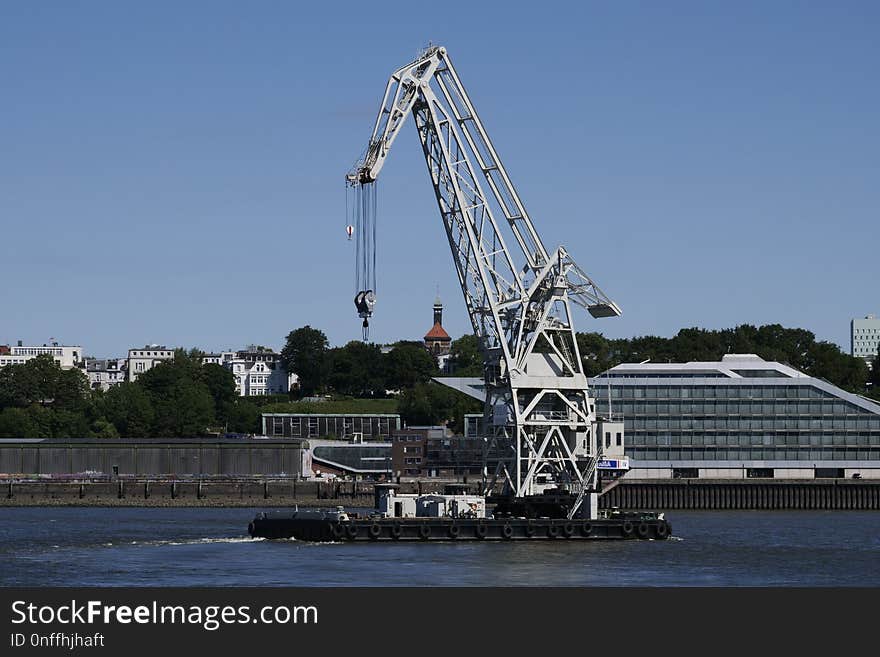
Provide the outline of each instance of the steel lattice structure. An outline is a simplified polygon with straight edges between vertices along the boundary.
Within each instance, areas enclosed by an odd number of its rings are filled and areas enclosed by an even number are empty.
[[[347,178],[350,185],[368,185],[375,182],[407,116],[413,114],[473,330],[480,341],[485,360],[487,448],[502,455],[492,481],[502,475],[509,493],[524,498],[556,487],[579,496],[569,516],[574,516],[586,494],[596,491],[596,464],[601,448],[594,434],[595,412],[575,337],[572,303],[586,308],[594,317],[618,316],[621,310],[592,281],[562,246],[549,253],[539,236],[444,48],[430,46],[418,59],[392,73],[366,154]]]

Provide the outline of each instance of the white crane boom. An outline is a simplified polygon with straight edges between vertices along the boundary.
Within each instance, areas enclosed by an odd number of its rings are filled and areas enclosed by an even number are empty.
[[[418,59],[392,73],[364,159],[346,176],[349,184],[357,188],[374,184],[408,115],[413,114],[473,330],[479,339],[485,359],[486,403],[485,419],[489,451],[499,456],[494,478],[502,474],[509,492],[518,499],[560,489],[578,499],[568,516],[574,515],[586,492],[596,491],[596,462],[602,449],[594,434],[595,411],[577,345],[570,304],[582,305],[595,317],[618,316],[621,311],[576,264],[562,245],[549,253],[540,238],[444,48],[434,46],[424,51]],[[590,513],[595,516],[595,494]]]

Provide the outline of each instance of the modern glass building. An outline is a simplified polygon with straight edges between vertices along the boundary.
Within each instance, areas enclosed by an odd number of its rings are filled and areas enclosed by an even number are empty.
[[[754,355],[725,355],[720,362],[692,362],[681,364],[621,364],[591,380],[591,390],[596,400],[598,414],[623,415],[625,425],[626,451],[633,467],[627,478],[703,477],[712,478],[770,477],[781,478],[848,477],[880,478],[880,405],[777,362],[768,362]]]

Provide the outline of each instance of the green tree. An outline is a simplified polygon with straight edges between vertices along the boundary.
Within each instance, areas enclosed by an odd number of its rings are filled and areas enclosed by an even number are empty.
[[[114,424],[104,418],[99,418],[92,423],[91,430],[92,435],[97,438],[113,439],[121,437]]]
[[[878,353],[874,358],[870,374],[869,382],[871,384],[869,389],[871,397],[880,401],[880,349],[878,349]]]
[[[178,350],[172,360],[160,363],[140,376],[136,383],[148,393],[154,412],[151,434],[157,437],[192,437],[206,434],[208,427],[215,422],[215,403],[208,386],[203,380],[203,368],[200,358]]]
[[[39,435],[39,426],[35,421],[28,409],[13,407],[8,407],[0,411],[0,438],[33,438],[46,437]]]
[[[483,365],[484,361],[478,338],[472,334],[466,334],[451,342],[449,368],[451,373],[459,377],[483,377],[484,373]]]
[[[596,376],[607,369],[612,366],[611,347],[608,340],[601,334],[596,332],[578,333],[576,336],[578,347],[586,375],[591,377]]]
[[[307,325],[289,333],[286,340],[286,344],[281,353],[281,361],[287,371],[295,373],[299,379],[300,391],[302,396],[310,396],[323,390],[326,384],[329,373],[328,341],[324,333]]]
[[[329,350],[328,357],[330,366],[327,381],[331,389],[340,394],[357,397],[382,397],[385,393],[385,363],[380,348],[374,344],[368,344],[358,341],[352,341],[342,347]]]
[[[416,384],[413,388],[403,390],[399,402],[399,411],[404,421],[410,425],[432,425],[445,424],[455,431],[461,432],[464,428],[464,415],[470,413],[477,413],[482,411],[484,403],[445,386],[432,382]]]
[[[425,383],[439,373],[436,359],[425,348],[422,342],[400,341],[395,344],[390,352],[385,355],[386,386],[390,389],[397,389],[401,390],[411,388],[420,383]]]
[[[155,414],[150,396],[144,388],[137,383],[123,383],[109,389],[104,396],[103,406],[106,417],[114,426],[120,436],[130,438],[151,437]]]
[[[216,363],[208,363],[201,366],[198,372],[198,380],[204,384],[212,398],[215,410],[215,415],[218,421],[222,422],[226,420],[226,412],[231,404],[236,401],[235,378],[230,370]]]
[[[228,432],[256,434],[261,431],[261,408],[245,399],[239,399],[234,403],[229,405],[226,410],[226,415],[227,421],[226,428]]]
[[[68,409],[81,409],[88,394],[88,379],[79,369],[63,370],[50,355],[44,354],[29,360],[22,364],[6,366],[0,370],[0,407],[16,406],[21,407],[37,404]]]
[[[159,393],[151,394],[155,415],[152,432],[155,437],[194,437],[205,435],[208,427],[214,423],[214,402],[206,385],[202,382],[181,378]],[[164,364],[153,368],[160,369]]]
[[[766,360],[782,362],[810,375],[826,379],[833,384],[852,392],[863,392],[867,373],[863,361],[842,352],[839,347],[827,342],[817,342],[813,333],[804,329],[783,327],[777,323],[758,327],[744,324],[731,329],[711,330],[696,328],[681,329],[673,338],[647,336],[609,340],[597,333],[578,333],[577,338],[586,373],[591,377],[621,363],[641,362],[647,360],[657,363],[667,362],[718,361],[727,353],[754,353]]]
[[[54,438],[73,438],[90,437],[92,434],[90,423],[84,412],[76,410],[58,409],[42,409],[45,413],[45,419],[49,428],[47,433]]]

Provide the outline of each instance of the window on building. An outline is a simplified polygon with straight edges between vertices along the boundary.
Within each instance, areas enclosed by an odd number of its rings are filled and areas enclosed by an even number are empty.
[[[773,468],[748,468],[746,472],[747,478],[774,478],[774,472]]]
[[[843,468],[815,468],[814,474],[815,478],[844,478],[845,474]]]

